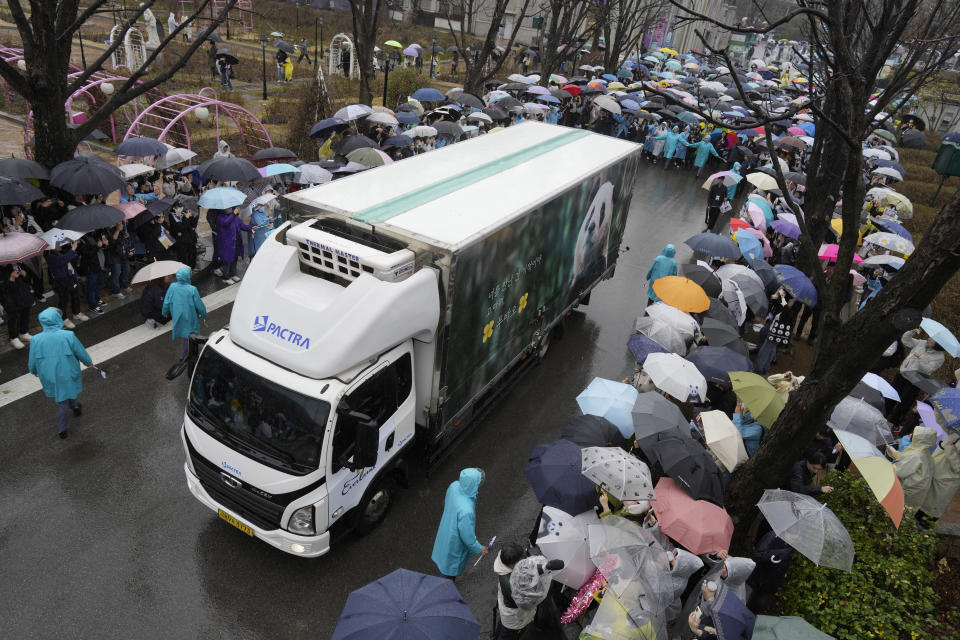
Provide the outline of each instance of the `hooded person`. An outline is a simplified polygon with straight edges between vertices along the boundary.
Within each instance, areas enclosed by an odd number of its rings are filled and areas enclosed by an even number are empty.
[[[939,444],[936,451],[932,456],[933,467],[931,488],[921,507],[922,511],[929,516],[936,518],[940,518],[946,510],[960,486],[960,450],[957,443],[958,438],[957,434],[952,434]]]
[[[743,406],[742,402],[738,402],[737,407],[731,418],[735,426],[740,433],[748,456],[752,456],[756,451],[761,443],[764,436],[764,428],[762,424],[756,420],[749,411]]]
[[[783,582],[795,550],[780,538],[772,531],[767,531],[756,544],[750,557],[755,562],[755,566],[747,581],[752,593],[750,599],[750,609],[755,610],[762,609],[773,597]]]
[[[664,139],[664,144],[663,155],[666,161],[665,168],[669,167],[673,163],[669,162],[677,156],[677,149],[680,143],[681,137],[678,126],[674,126],[671,130],[657,137],[658,140]]]
[[[732,184],[727,187],[727,200],[733,200],[736,195],[740,180]],[[740,170],[741,170],[741,164],[736,161],[730,171],[735,174],[739,177],[742,177]]]
[[[888,445],[887,452],[895,461],[894,469],[901,483],[904,494],[904,501],[906,505],[919,509],[928,502],[933,480],[933,462],[930,450],[936,443],[937,432],[925,426],[919,426],[914,429],[911,443],[904,452],[898,452]]]
[[[165,295],[161,312],[163,316],[170,316],[173,322],[171,335],[174,340],[179,338],[183,339],[180,356],[181,361],[186,358],[189,340],[189,335],[197,333],[199,326],[198,317],[207,318],[207,311],[196,287],[191,284],[191,270],[187,267],[182,267],[176,273],[176,282],[170,284]]]
[[[81,405],[76,399],[82,389],[82,380],[79,362],[92,367],[91,358],[73,332],[63,329],[63,320],[59,309],[50,307],[40,312],[38,318],[42,328],[42,332],[34,336],[30,343],[28,362],[28,370],[38,377],[47,397],[53,398],[59,405],[57,424],[59,437],[66,438],[70,410],[77,416],[81,415]]]
[[[756,566],[755,561],[749,558],[728,556],[707,575],[705,579],[715,581],[734,592],[742,602],[747,602],[747,581]]]
[[[459,480],[452,482],[447,489],[444,502],[444,509],[435,539],[431,557],[441,574],[453,580],[462,573],[470,556],[478,554],[486,555],[489,550],[476,539],[476,502],[479,489],[484,479],[483,471],[476,468],[468,468],[461,471]]]
[[[233,157],[229,144],[224,140],[221,139],[218,144],[218,151],[214,153],[214,157],[219,158],[226,158]]]
[[[711,156],[720,158],[713,144],[707,139],[702,139],[695,143],[683,142],[686,148],[695,150],[695,155],[693,163],[697,170],[696,176],[699,176],[703,168]]]
[[[645,277],[649,283],[648,292],[648,297],[651,302],[658,302],[660,299],[653,290],[653,283],[660,278],[667,276],[677,275],[678,271],[677,261],[674,258],[676,250],[673,244],[667,244],[662,250],[660,255],[655,258],[648,270]]]
[[[703,567],[703,561],[697,556],[681,548],[675,548],[672,552],[668,552],[670,569],[669,577],[672,600],[666,609],[665,616],[668,625],[672,625],[681,613],[682,609],[682,595],[686,591],[690,578]]]
[[[503,546],[494,562],[494,570],[498,578],[498,608],[499,618],[493,638],[497,640],[512,640],[519,637],[523,629],[535,619],[536,609],[521,608],[514,599],[511,581],[513,570],[525,555],[523,547],[517,544],[511,543]]]

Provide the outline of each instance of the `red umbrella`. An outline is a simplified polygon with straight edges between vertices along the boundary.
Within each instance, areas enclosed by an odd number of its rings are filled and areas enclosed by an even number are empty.
[[[741,229],[748,228],[750,226],[747,222],[742,219],[738,218],[731,218],[729,222],[730,229],[735,232]]]
[[[662,532],[692,553],[699,555],[728,549],[733,533],[734,526],[732,520],[724,508],[703,500],[695,500],[671,478],[665,476],[660,479],[654,490],[656,499],[651,502]]]
[[[569,84],[562,87],[562,90],[568,92],[573,98],[581,94],[582,90],[578,85]]]

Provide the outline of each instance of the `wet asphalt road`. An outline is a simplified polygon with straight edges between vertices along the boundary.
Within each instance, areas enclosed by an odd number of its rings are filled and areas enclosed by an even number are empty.
[[[645,271],[666,242],[675,243],[681,262],[691,254],[681,241],[701,230],[706,194],[690,173],[644,165],[637,180],[624,243],[631,249],[620,257],[615,278],[595,289],[590,305],[568,319],[565,334],[459,447],[427,477],[419,476],[399,497],[385,523],[367,537],[342,541],[325,557],[310,561],[292,557],[239,533],[191,497],[185,483],[180,428],[188,380],[166,381],[161,375],[173,361],[174,349],[167,333],[108,361],[109,380],[98,380],[90,370],[84,374],[83,417],[72,420],[69,440],[55,438],[55,404],[39,392],[0,408],[0,427],[5,437],[0,456],[0,639],[65,638],[193,638],[242,639],[329,638],[349,592],[399,567],[435,573],[429,557],[446,487],[466,465],[483,467],[488,475],[478,502],[478,538],[519,541],[529,533],[539,508],[522,472],[532,447],[558,438],[560,426],[579,411],[574,398],[595,375],[619,380],[634,367],[625,345],[635,318],[645,306]],[[456,582],[487,635],[496,589],[491,556]],[[78,328],[78,335],[88,347],[138,323],[137,305],[132,304]],[[1,380],[25,373],[26,351],[0,356]],[[229,318],[229,305],[211,314],[209,327],[221,327]]]

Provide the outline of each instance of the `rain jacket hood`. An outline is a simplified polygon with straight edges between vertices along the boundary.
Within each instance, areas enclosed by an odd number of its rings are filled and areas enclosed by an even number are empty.
[[[483,478],[483,473],[480,469],[470,468],[461,471],[460,479],[451,483],[446,492],[443,512],[434,543],[431,558],[441,573],[447,576],[456,576],[463,572],[469,556],[479,554],[484,548],[477,539],[475,530],[476,516],[476,501],[478,490]]]
[[[735,162],[731,170],[733,172],[739,174],[740,172],[741,166],[740,162]]]
[[[176,272],[176,279],[178,283],[187,285],[191,284],[191,272],[190,268],[185,267],[180,269]]]
[[[734,184],[727,186],[727,199],[733,200],[736,194],[738,187],[739,182]],[[740,162],[735,162],[732,168],[731,167],[731,172],[739,176],[740,174],[741,166]]]
[[[897,460],[894,465],[896,473],[900,480],[904,493],[904,500],[906,505],[919,508],[928,500],[933,478],[933,461],[929,452],[930,448],[936,444],[936,432],[932,429],[925,427],[919,426],[914,429],[912,441],[905,451],[896,456]]]
[[[676,275],[678,271],[677,263],[673,257],[676,252],[674,245],[668,244],[663,249],[660,255],[654,259],[646,274],[646,278],[649,282],[648,293],[648,298],[655,302],[660,300],[653,290],[653,283],[660,278],[665,276]]]
[[[671,258],[675,257],[676,251],[674,244],[668,244],[662,249],[661,255]]]
[[[950,438],[941,443],[932,457],[933,465],[933,477],[931,489],[922,507],[924,513],[938,518],[943,515],[952,500],[954,495],[960,486],[960,453],[956,441],[956,435],[952,434]]]
[[[54,308],[47,308],[38,315],[38,319],[42,327],[44,332],[60,330],[63,326],[63,321],[59,312]]]
[[[39,320],[43,328],[42,332],[34,336],[30,343],[28,366],[30,372],[38,377],[47,396],[58,402],[76,398],[82,389],[80,362],[91,366],[92,360],[73,332],[62,329],[62,318],[59,311],[53,308],[47,308],[39,314]]]
[[[483,483],[483,471],[476,468],[468,468],[461,471],[459,478],[460,487],[464,494],[471,498],[476,499],[480,485]]]

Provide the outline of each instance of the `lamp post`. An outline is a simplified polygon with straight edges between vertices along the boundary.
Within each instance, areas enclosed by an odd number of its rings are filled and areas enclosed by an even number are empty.
[[[262,99],[267,101],[267,86],[266,73],[265,50],[268,39],[266,35],[261,35],[259,41],[261,45],[262,59]]]
[[[318,15],[315,21],[315,54],[314,58],[317,60],[321,60],[323,58],[318,55],[318,49],[319,42],[323,41],[323,20],[322,15]],[[319,35],[317,34],[319,29]],[[324,49],[319,49],[321,51]]]
[[[436,48],[437,46],[437,37],[435,33],[432,37],[431,54],[430,73],[430,77],[434,79],[437,56]]]

